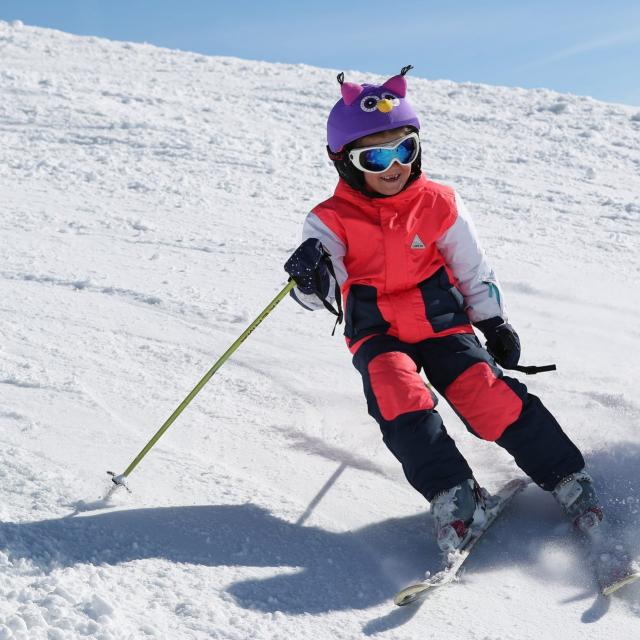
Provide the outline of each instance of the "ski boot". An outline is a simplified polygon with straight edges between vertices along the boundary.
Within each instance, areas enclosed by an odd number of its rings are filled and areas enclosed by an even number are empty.
[[[568,516],[572,519],[577,530],[584,535],[587,546],[588,559],[594,572],[602,594],[607,596],[624,586],[640,579],[640,568],[634,560],[623,541],[619,540],[603,518],[603,513],[590,476],[583,471],[569,475],[559,482],[552,492]]]
[[[456,551],[468,540],[471,534],[471,524],[482,525],[485,519],[486,501],[488,494],[478,484],[474,479],[468,479],[457,485],[436,495],[432,501],[430,510],[435,521],[436,537],[438,546],[445,555]]]
[[[596,535],[603,519],[603,512],[591,478],[587,473],[581,471],[563,478],[551,492],[562,508],[572,521],[577,529],[589,537]]]

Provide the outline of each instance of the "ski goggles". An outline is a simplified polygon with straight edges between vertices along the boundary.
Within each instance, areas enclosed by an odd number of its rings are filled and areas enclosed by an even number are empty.
[[[379,145],[370,147],[356,148],[349,151],[349,158],[352,164],[359,170],[370,173],[381,173],[387,170],[391,166],[393,162],[397,162],[402,165],[410,165],[417,158],[420,148],[420,141],[417,132],[413,132],[399,140],[393,141],[385,145]]]

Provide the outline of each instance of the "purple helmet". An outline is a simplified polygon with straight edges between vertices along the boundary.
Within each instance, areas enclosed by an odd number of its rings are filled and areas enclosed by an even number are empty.
[[[338,81],[341,86],[342,97],[334,106],[330,113],[327,124],[327,140],[330,152],[339,153],[349,143],[359,138],[375,133],[404,126],[410,126],[420,130],[420,123],[417,115],[413,108],[405,98],[407,87],[405,75],[413,67],[409,65],[401,70],[400,74],[392,77],[381,85],[361,85],[344,81],[344,73],[338,74]]]

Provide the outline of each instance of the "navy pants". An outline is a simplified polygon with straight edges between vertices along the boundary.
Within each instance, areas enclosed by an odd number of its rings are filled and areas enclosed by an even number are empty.
[[[377,335],[365,342],[354,355],[353,363],[361,374],[370,415],[379,423],[385,444],[400,462],[410,484],[428,500],[472,476],[472,471],[444,427],[441,417],[435,409],[436,400],[419,373],[422,368],[430,383],[447,401],[472,433],[481,439],[494,441],[513,456],[517,465],[543,489],[552,490],[560,479],[584,468],[584,458],[537,396],[528,393],[526,386],[516,379],[505,376],[474,334],[457,334],[413,344],[405,343],[391,336]]]

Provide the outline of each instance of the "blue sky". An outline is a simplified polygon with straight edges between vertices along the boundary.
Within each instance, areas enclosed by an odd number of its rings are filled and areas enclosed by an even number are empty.
[[[365,0],[288,1],[208,0],[0,0],[0,20],[19,19],[28,24],[122,40],[145,41],[164,46],[208,54],[386,73],[394,73],[405,64],[412,63],[418,76],[526,87],[542,87],[640,106],[640,0],[493,1]]]

